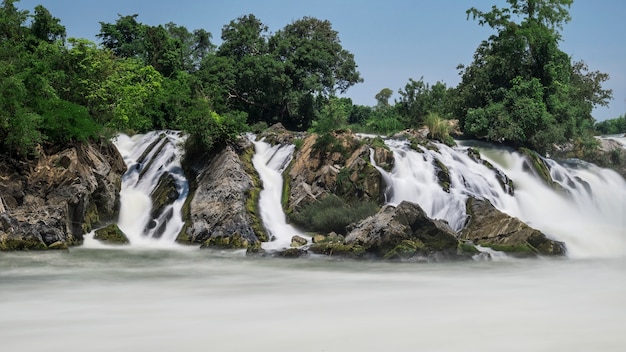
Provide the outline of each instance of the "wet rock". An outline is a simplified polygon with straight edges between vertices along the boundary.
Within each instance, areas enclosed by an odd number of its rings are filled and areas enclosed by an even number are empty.
[[[103,228],[97,229],[94,234],[94,239],[98,240],[98,241],[110,244],[128,244],[129,242],[127,237],[116,224],[111,224]]]
[[[119,192],[121,185],[121,177],[125,170],[124,162],[112,143],[91,144],[85,143],[71,146],[49,155],[41,148],[39,158],[28,161],[16,161],[4,156],[0,158],[0,177],[3,181],[0,188],[5,208],[5,226],[0,235],[1,248],[6,250],[25,249],[45,249],[58,242],[68,245],[78,244],[82,242],[84,234],[90,231],[93,226],[104,219],[115,217],[119,208]],[[55,244],[54,248],[63,247]]]
[[[443,222],[429,218],[418,204],[404,201],[396,207],[389,205],[384,206],[379,213],[360,222],[345,238],[345,245],[360,246],[366,252],[376,257],[387,259],[430,260],[459,259],[468,257],[464,253],[459,254],[457,250],[459,242],[454,231]]]
[[[468,223],[461,233],[461,237],[479,245],[491,248],[518,257],[533,257],[538,255],[553,256],[561,256],[566,254],[566,247],[562,242],[551,240],[538,230],[534,229],[521,221],[497,210],[489,201],[470,198],[467,202]]]
[[[300,247],[306,245],[308,242],[306,238],[297,235],[292,237],[290,246],[293,247]]]
[[[246,208],[248,197],[253,188],[253,179],[247,174],[238,154],[233,146],[227,146],[200,169],[194,182],[194,190],[190,196],[189,206],[190,222],[185,230],[187,239],[192,243],[201,243],[203,247],[236,248],[244,248],[260,246],[260,242],[253,227],[251,217]],[[247,148],[251,148],[249,141]]]

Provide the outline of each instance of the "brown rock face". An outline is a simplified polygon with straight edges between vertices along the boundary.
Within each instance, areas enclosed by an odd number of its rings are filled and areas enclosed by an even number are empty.
[[[44,249],[57,242],[72,244],[81,243],[85,233],[91,230],[93,225],[104,219],[113,219],[119,208],[119,192],[121,184],[121,177],[126,169],[123,160],[113,145],[108,143],[100,145],[82,144],[64,149],[55,154],[46,155],[44,151],[40,151],[40,157],[32,162],[17,162],[6,159],[0,162],[0,177],[3,181],[0,187],[0,193],[4,202],[5,209],[0,227],[0,248],[5,250],[34,248]]]
[[[367,200],[381,203],[383,199],[384,184],[380,172],[370,164],[370,147],[361,143],[352,132],[337,132],[331,135],[321,136],[314,134],[305,137],[295,155],[294,160],[288,172],[288,178],[290,183],[288,205],[289,210],[297,210],[319,199],[328,194],[334,194],[348,201]],[[377,155],[389,163],[389,156],[381,152]]]
[[[470,220],[461,233],[463,239],[472,241],[476,244],[492,248],[516,256],[524,257],[540,255],[549,255],[556,256],[565,255],[566,251],[565,245],[561,242],[548,239],[544,234],[537,230],[532,228],[520,220],[499,211],[489,201],[470,198],[467,203],[467,210]]]

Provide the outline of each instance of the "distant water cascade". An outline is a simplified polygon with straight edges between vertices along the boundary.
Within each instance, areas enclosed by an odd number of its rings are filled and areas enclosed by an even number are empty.
[[[122,156],[127,166],[127,172],[123,175],[120,196],[121,206],[118,226],[127,236],[132,245],[153,244],[158,243],[167,245],[173,244],[183,225],[182,208],[189,191],[189,186],[181,167],[180,160],[181,153],[180,146],[184,138],[178,131],[154,131],[143,135],[136,135],[131,137],[122,134],[115,139],[114,143]],[[168,177],[172,181],[174,189],[166,191],[171,201],[166,203],[159,212],[154,212],[152,195],[163,180]]]
[[[515,200],[517,206],[510,209],[506,208],[501,210],[519,218],[548,235],[565,243],[570,257],[626,256],[626,182],[618,173],[578,160],[570,160],[559,163],[550,159],[544,159],[550,170],[551,179],[559,186],[551,186],[535,175],[527,171],[525,167],[526,159],[523,155],[494,148],[481,148],[482,156],[500,167],[515,183]]]
[[[463,228],[467,216],[465,206],[468,197],[489,200],[497,209],[522,220],[553,238],[565,242],[570,257],[622,256],[626,254],[626,181],[615,172],[579,161],[560,164],[550,159],[545,159],[553,179],[560,186],[550,186],[523,165],[528,162],[523,155],[501,148],[480,146],[481,157],[496,167],[490,167],[471,158],[467,152],[467,145],[451,148],[442,144],[435,144],[438,150],[420,147],[420,152],[411,149],[406,141],[387,140],[386,144],[394,152],[395,164],[391,173],[379,168],[387,184],[386,196],[389,203],[394,205],[406,200],[419,204],[430,217],[446,221],[456,232]],[[514,183],[514,192],[510,192],[507,186],[508,178]]]
[[[268,250],[289,248],[291,243],[291,239],[295,234],[307,238],[304,233],[287,223],[285,214],[283,210],[281,201],[283,188],[283,178],[282,173],[291,161],[295,146],[293,145],[276,145],[272,146],[268,143],[262,140],[256,141],[254,135],[249,135],[250,140],[252,141],[255,147],[255,154],[252,160],[253,164],[259,175],[263,184],[263,189],[260,194],[258,205],[264,226],[271,240],[268,242],[263,243],[262,247]]]

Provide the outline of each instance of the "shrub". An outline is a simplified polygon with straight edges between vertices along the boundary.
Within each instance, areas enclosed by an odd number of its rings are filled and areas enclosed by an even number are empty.
[[[449,125],[447,120],[441,118],[438,114],[434,113],[429,113],[426,118],[425,123],[429,130],[429,137],[438,140],[448,145],[454,145],[454,141],[449,134]]]
[[[297,212],[292,213],[290,218],[295,223],[307,229],[322,233],[334,232],[345,235],[347,226],[375,214],[378,210],[378,206],[374,203],[361,201],[351,205],[347,203],[342,199],[334,195],[328,195],[319,201],[308,205],[301,210]]]

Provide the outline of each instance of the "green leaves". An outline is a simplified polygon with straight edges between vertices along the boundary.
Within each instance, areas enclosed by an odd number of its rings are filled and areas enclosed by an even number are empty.
[[[593,106],[605,104],[611,96],[610,90],[603,90],[600,84],[609,77],[598,72],[589,72],[584,64],[571,62],[570,57],[558,48],[560,36],[557,30],[570,20],[568,9],[572,0],[508,0],[509,7],[500,9],[494,6],[488,13],[473,8],[466,12],[482,25],[486,24],[497,30],[497,34],[482,43],[476,51],[473,63],[462,71],[462,81],[458,87],[460,106],[457,110],[460,115],[460,123],[466,134],[493,141],[529,147],[542,152],[548,152],[554,144],[577,138],[587,138],[593,120],[591,114]]]

